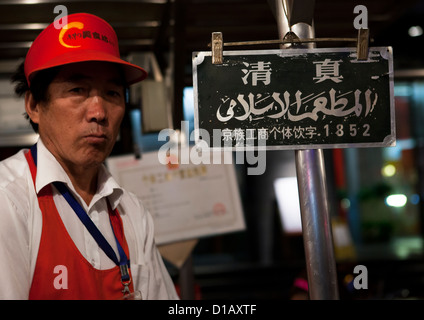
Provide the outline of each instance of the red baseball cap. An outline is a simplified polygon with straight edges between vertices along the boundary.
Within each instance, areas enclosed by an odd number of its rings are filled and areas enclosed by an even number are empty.
[[[72,63],[90,61],[102,61],[116,63],[122,66],[125,74],[126,81],[128,85],[144,80],[147,76],[147,72],[142,68],[121,59],[120,57],[118,41],[116,34],[111,25],[104,20],[94,15],[86,13],[77,13],[62,17],[62,23],[67,20],[66,25],[56,28],[59,23],[52,23],[38,35],[32,44],[27,54],[25,61],[25,75],[29,84],[34,74],[38,71],[54,67]]]

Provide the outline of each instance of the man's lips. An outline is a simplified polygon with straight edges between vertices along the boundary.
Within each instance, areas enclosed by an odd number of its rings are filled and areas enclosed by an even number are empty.
[[[85,139],[90,142],[93,143],[100,143],[105,141],[106,139],[107,141],[107,135],[100,133],[96,134],[90,134],[85,136]]]

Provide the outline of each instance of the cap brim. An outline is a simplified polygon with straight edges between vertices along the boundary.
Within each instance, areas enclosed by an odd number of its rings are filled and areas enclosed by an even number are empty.
[[[64,65],[73,63],[93,61],[101,61],[115,63],[121,65],[123,69],[127,85],[130,85],[139,82],[143,80],[147,77],[148,73],[142,68],[134,64],[132,64],[126,61],[109,54],[101,52],[97,50],[80,50],[78,51],[65,53],[50,60],[45,64],[32,71],[28,78],[31,79],[36,72],[50,68]]]

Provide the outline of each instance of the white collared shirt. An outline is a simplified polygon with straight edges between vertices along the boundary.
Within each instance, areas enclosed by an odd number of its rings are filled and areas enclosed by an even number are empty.
[[[178,299],[173,282],[168,273],[154,242],[154,229],[152,217],[137,197],[120,187],[104,166],[101,167],[98,178],[98,189],[90,204],[86,204],[76,192],[67,174],[54,157],[47,149],[40,139],[37,144],[37,173],[35,190],[25,155],[26,150],[22,150],[12,157],[0,162],[0,299],[28,299],[37,258],[42,229],[42,214],[38,204],[37,193],[45,186],[55,181],[64,182],[78,200],[92,220],[118,255],[115,240],[109,219],[106,199],[108,199],[113,209],[117,208],[121,216],[130,253],[131,267],[135,289],[140,291],[143,299]],[[54,201],[61,218],[69,234],[82,255],[97,269],[109,269],[115,266],[98,245],[61,194],[52,185]]]

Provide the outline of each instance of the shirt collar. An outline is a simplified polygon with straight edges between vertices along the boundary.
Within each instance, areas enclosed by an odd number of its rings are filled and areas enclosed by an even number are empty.
[[[37,143],[37,172],[35,185],[37,194],[43,188],[47,185],[55,181],[59,181],[65,183],[72,192],[76,195],[76,192],[72,184],[70,179],[60,164],[53,155],[46,147],[40,138]],[[91,202],[90,206],[97,202],[99,200],[105,197],[109,199],[112,209],[116,209],[123,194],[123,190],[103,164],[99,167],[98,182],[98,188],[96,193]]]

